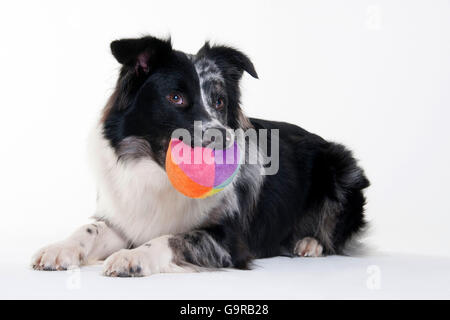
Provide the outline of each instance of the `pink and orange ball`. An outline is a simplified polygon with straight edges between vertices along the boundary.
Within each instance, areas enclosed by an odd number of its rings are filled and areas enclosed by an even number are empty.
[[[221,150],[202,147],[197,147],[191,148],[178,139],[171,139],[166,156],[166,171],[170,181],[176,190],[188,197],[193,198],[205,198],[213,195],[223,190],[229,184],[230,184],[237,173],[239,168],[240,153],[239,148],[236,142],[231,146]],[[200,161],[195,161],[197,155],[202,154]],[[183,161],[189,159],[191,161]]]

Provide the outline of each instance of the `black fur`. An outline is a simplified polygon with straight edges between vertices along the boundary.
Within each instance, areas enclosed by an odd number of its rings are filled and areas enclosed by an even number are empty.
[[[249,175],[242,174],[233,187],[239,206],[217,209],[203,226],[184,234],[175,235],[169,242],[175,254],[177,264],[187,263],[205,267],[225,267],[248,268],[251,259],[281,255],[293,255],[295,244],[304,237],[314,237],[323,245],[325,254],[342,253],[346,243],[366,225],[363,215],[365,200],[362,190],[369,186],[369,182],[348,149],[339,144],[332,143],[295,125],[286,123],[246,118],[241,111],[239,103],[240,97],[239,82],[244,71],[257,78],[256,70],[248,57],[239,51],[230,47],[205,45],[196,55],[192,56],[172,49],[170,42],[150,37],[114,41],[111,45],[113,54],[119,62],[123,64],[116,90],[106,108],[103,120],[104,134],[118,154],[122,155],[124,141],[131,137],[140,137],[133,142],[143,142],[142,146],[135,146],[134,156],[150,156],[163,167],[166,151],[172,131],[178,128],[185,128],[192,132],[194,120],[207,122],[213,120],[202,102],[200,80],[196,68],[206,61],[211,61],[219,69],[223,82],[220,89],[226,102],[224,110],[216,111],[224,127],[232,128],[279,129],[280,166],[277,174],[265,176],[258,185]],[[185,97],[186,105],[182,107],[173,106],[165,97],[173,91]],[[210,72],[206,64],[202,72]]]

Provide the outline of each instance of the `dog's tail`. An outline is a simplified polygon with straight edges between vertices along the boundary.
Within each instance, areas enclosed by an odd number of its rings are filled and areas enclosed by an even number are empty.
[[[312,194],[314,195],[314,207],[319,221],[316,236],[322,243],[328,253],[333,253],[344,254],[349,253],[349,248],[354,253],[361,249],[360,242],[356,240],[361,237],[368,228],[367,222],[364,216],[364,207],[366,203],[366,199],[362,191],[370,185],[370,184],[364,172],[358,164],[351,151],[344,147],[343,145],[331,142],[324,142],[321,146],[316,158],[313,176]]]

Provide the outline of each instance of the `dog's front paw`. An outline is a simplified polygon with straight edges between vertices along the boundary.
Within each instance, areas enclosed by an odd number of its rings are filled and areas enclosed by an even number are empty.
[[[123,249],[115,253],[105,260],[103,274],[107,276],[116,277],[139,277],[148,276],[152,274],[169,272],[167,273],[194,272],[193,268],[186,266],[181,266],[175,263],[173,252],[168,243],[169,236],[162,236],[132,250]]]
[[[306,237],[298,241],[294,249],[294,253],[298,255],[298,256],[307,257],[317,257],[322,256],[323,250],[323,246],[314,238],[310,237]]]
[[[149,263],[145,261],[148,259],[145,253],[140,250],[136,249],[131,250],[123,249],[113,254],[105,260],[104,265],[103,274],[107,276],[114,277],[141,277],[150,275],[151,271],[149,267]]]
[[[31,264],[32,268],[36,270],[55,271],[66,270],[71,267],[77,267],[81,265],[85,259],[84,249],[78,244],[63,241],[63,242],[56,243],[43,248],[40,250],[33,256]]]

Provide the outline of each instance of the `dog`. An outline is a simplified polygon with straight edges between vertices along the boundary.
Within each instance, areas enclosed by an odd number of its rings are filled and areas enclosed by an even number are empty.
[[[259,78],[249,57],[235,48],[207,43],[195,54],[189,54],[173,49],[171,41],[150,36],[140,38],[116,40],[111,43],[112,55],[122,65],[115,89],[103,110],[98,124],[90,136],[89,151],[98,185],[97,209],[92,223],[81,227],[65,240],[40,249],[32,260],[32,267],[37,270],[62,270],[103,260],[103,274],[107,276],[127,277],[142,276],[165,272],[189,272],[226,268],[249,269],[254,259],[278,256],[316,257],[344,253],[347,246],[367,226],[364,214],[365,198],[363,191],[370,183],[350,151],[342,145],[328,141],[295,125],[246,117],[240,106],[240,79],[245,71],[254,78]],[[164,166],[171,135],[179,127],[193,134],[196,121],[201,121],[204,127],[222,130],[255,130],[259,136],[264,130],[277,131],[279,165],[275,174],[264,174],[267,165],[257,163],[241,165],[235,178],[223,191],[203,199],[188,198],[175,190],[168,178]]]

